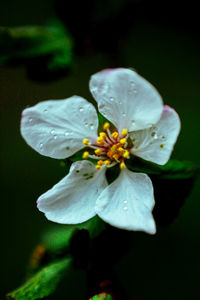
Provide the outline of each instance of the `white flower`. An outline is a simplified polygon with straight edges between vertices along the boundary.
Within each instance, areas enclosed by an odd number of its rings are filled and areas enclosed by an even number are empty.
[[[152,214],[154,203],[153,187],[150,179],[146,174],[133,172],[127,169],[126,160],[133,154],[151,162],[164,165],[168,160],[180,130],[180,121],[176,112],[168,106],[163,106],[161,97],[153,86],[135,72],[131,70],[122,68],[105,70],[92,76],[90,82],[90,91],[97,102],[99,111],[109,122],[105,123],[98,135],[98,120],[96,111],[92,104],[77,95],[65,100],[45,101],[23,111],[21,126],[21,132],[26,142],[38,152],[43,155],[58,159],[63,159],[72,155],[84,147],[86,151],[83,154],[83,160],[73,163],[67,176],[65,177],[51,189],[38,198],[38,209],[44,213],[48,219],[55,222],[65,224],[74,224],[83,222],[97,215],[111,225],[128,230],[141,230],[153,234],[156,230],[155,224]],[[109,185],[106,180],[105,173],[107,168],[117,164],[121,167],[121,171],[119,177]],[[86,159],[89,158],[97,159],[96,169],[94,164]]]

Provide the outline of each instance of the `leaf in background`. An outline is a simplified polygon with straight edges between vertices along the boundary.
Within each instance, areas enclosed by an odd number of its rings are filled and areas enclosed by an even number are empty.
[[[155,200],[156,204],[153,212],[155,220],[158,225],[169,225],[177,216],[182,205],[191,192],[196,178],[199,172],[200,167],[191,162],[184,161],[170,160],[166,165],[162,166],[151,163],[135,157],[128,162],[128,166],[132,171],[141,172],[145,173],[149,175],[153,183],[154,188]]]
[[[111,297],[112,296],[106,293],[102,293],[97,295],[96,295],[89,299],[90,300],[113,300],[113,298]]]
[[[50,294],[55,290],[57,285],[62,277],[66,271],[70,266],[71,262],[71,258],[66,258],[61,260],[51,263],[43,268],[31,278],[23,285],[21,287],[10,293],[6,296],[10,299],[23,300],[30,300],[39,299],[49,295]]]
[[[0,27],[0,65],[10,64],[15,62],[18,63],[24,63],[28,64],[29,70],[36,79],[40,79],[44,75],[50,78],[50,74],[66,71],[72,63],[72,42],[70,37],[66,30],[59,23],[51,26],[35,26],[13,27],[10,28],[6,27]],[[37,75],[33,73],[37,71]]]

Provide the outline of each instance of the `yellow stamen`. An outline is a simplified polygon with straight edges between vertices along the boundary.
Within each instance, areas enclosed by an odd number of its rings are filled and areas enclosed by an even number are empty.
[[[127,158],[129,155],[129,151],[126,150],[123,155],[124,158]]]
[[[120,164],[120,168],[123,169],[125,168],[125,163],[122,161]]]
[[[127,140],[126,138],[122,138],[121,140],[120,138],[120,143],[123,144],[124,144],[128,141]]]
[[[107,154],[108,157],[112,158],[113,154],[113,152],[112,151],[108,151]]]
[[[97,163],[97,165],[101,166],[105,163],[104,162],[103,160],[99,160]]]
[[[97,140],[97,144],[101,146],[104,144],[104,139],[102,137],[98,137]]]
[[[100,165],[96,165],[96,169],[99,170],[101,169],[101,166]]]
[[[115,139],[117,139],[119,135],[119,133],[115,131],[116,132],[114,132],[110,135]]]
[[[118,149],[119,152],[123,153],[125,150],[124,148],[120,147]]]
[[[107,136],[108,135],[104,132],[100,132],[99,135],[101,138],[105,139]]]
[[[82,158],[85,159],[87,159],[89,155],[89,153],[90,152],[87,151],[83,152]]]
[[[87,146],[89,145],[89,140],[87,139],[83,139],[83,144]]]
[[[106,166],[110,165],[111,162],[109,160],[105,160],[107,161],[104,161],[104,163]]]
[[[115,160],[118,160],[119,156],[119,154],[114,154],[113,157]]]
[[[126,136],[128,132],[128,130],[127,129],[123,129],[121,134],[124,136]]]
[[[110,127],[110,123],[109,122],[105,122],[103,126],[103,129],[106,130]]]
[[[102,152],[102,150],[101,149],[97,149],[94,151],[96,155],[100,155]]]

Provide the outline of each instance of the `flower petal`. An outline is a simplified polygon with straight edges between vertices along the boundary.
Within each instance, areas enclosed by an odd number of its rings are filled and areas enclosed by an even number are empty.
[[[90,90],[98,104],[99,111],[116,126],[119,131],[126,127],[129,131],[138,130],[150,127],[151,125],[156,123],[160,118],[162,111],[162,100],[156,89],[148,82],[134,71],[127,69],[119,68],[121,69],[107,69],[92,76],[90,82]]]
[[[88,161],[79,161],[72,164],[69,174],[65,177],[51,189],[44,194],[39,197],[38,202],[38,209],[44,213],[49,220],[59,223],[66,224],[75,224],[83,222],[91,218],[96,215],[95,210],[95,206],[96,200],[101,192],[107,185],[105,174],[105,168],[100,169],[102,170],[97,171],[92,163]]]
[[[64,100],[54,100],[41,102],[34,106],[26,109],[23,111],[21,125],[21,131],[22,135],[28,144],[38,152],[43,155],[59,159],[68,157],[83,148],[82,140],[85,138],[92,140],[96,140],[98,124],[97,114],[95,109],[92,104],[91,104],[84,99],[78,96],[74,96]]]
[[[180,131],[180,120],[178,114],[173,109],[168,106],[164,106],[162,115],[160,121],[156,125],[149,129],[134,132],[130,133],[130,137],[132,138],[134,146],[131,150],[132,154],[140,157],[146,160],[162,165],[168,161],[174,145],[177,139],[178,135]]]
[[[99,216],[106,222],[110,224],[119,228],[130,230],[138,230],[145,231],[149,233],[154,234],[156,231],[154,220],[151,213],[154,204],[153,187],[150,179],[146,174],[138,173],[133,173],[127,169],[123,169],[118,178],[102,192],[97,200],[96,207],[96,211]]]

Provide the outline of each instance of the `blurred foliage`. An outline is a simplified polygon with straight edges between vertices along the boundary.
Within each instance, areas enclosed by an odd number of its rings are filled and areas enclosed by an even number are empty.
[[[101,293],[101,294],[93,296],[93,297],[89,299],[91,300],[113,300],[113,298],[111,297],[112,296],[106,293]]]
[[[27,66],[28,72],[31,77],[37,80],[42,80],[55,79],[61,74],[66,74],[66,72],[71,65],[72,61],[72,40],[67,32],[59,22],[57,24],[49,26],[35,26],[13,27],[10,28],[6,27],[0,27],[0,66],[11,64],[26,64]]]
[[[65,271],[69,268],[71,262],[71,258],[64,258],[64,259],[51,263],[44,267],[37,273],[32,276],[27,282],[18,289],[8,294],[7,297],[11,299],[22,300],[24,299],[27,300],[39,299],[49,295],[50,294],[54,291],[64,272]]]
[[[79,225],[56,225],[52,229],[45,233],[40,244],[34,250],[29,263],[26,282],[20,287],[6,296],[9,298],[24,300],[23,299],[33,300],[42,298],[52,293],[63,276],[70,269],[72,262],[75,267],[78,260],[87,264],[86,253],[88,252],[89,242],[89,238],[93,239],[101,233],[105,228],[104,222],[97,217],[95,217]],[[77,266],[81,267],[80,262]]]

